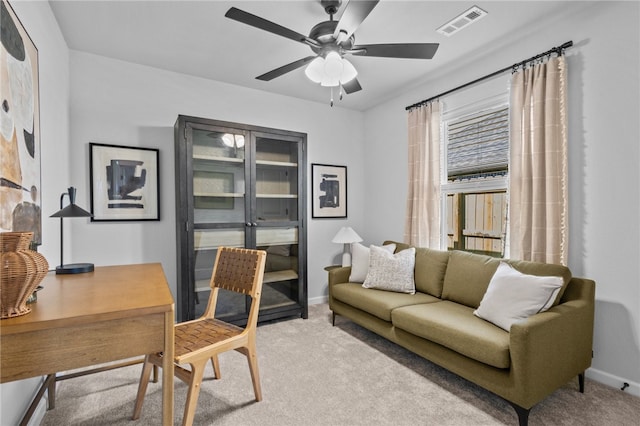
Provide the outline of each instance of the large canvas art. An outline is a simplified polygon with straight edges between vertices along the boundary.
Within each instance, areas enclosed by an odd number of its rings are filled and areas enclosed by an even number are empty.
[[[0,231],[34,231],[34,241],[38,244],[42,243],[41,220],[40,134],[39,116],[38,51],[7,0],[0,0],[1,5],[0,16],[1,41],[0,48]]]

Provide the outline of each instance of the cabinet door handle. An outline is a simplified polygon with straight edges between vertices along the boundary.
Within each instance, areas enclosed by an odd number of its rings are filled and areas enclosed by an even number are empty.
[[[251,227],[252,225],[252,223],[248,222],[247,221],[245,225],[248,227]]]
[[[251,225],[251,226],[256,227],[257,227],[257,223],[255,222],[254,221]]]

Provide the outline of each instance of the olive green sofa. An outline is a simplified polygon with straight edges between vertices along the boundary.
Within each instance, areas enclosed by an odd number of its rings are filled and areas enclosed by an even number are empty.
[[[565,282],[552,308],[514,324],[506,331],[474,315],[499,264],[501,259],[459,251],[439,251],[416,247],[414,274],[416,294],[409,294],[366,288],[360,283],[349,282],[351,267],[328,268],[329,302],[334,324],[336,315],[343,316],[389,340],[505,399],[514,407],[521,425],[527,425],[530,408],[577,376],[580,392],[584,392],[584,372],[591,365],[593,332],[595,284],[593,280],[572,277],[569,270],[564,266],[521,261],[505,260],[515,269],[525,274],[543,276],[561,276]],[[400,243],[396,243],[396,253],[410,246]]]

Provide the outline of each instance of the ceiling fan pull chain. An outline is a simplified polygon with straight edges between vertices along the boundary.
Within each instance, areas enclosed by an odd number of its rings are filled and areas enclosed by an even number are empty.
[[[330,87],[331,93],[330,105],[332,108],[334,104],[333,93],[333,87]]]
[[[343,87],[341,81],[339,84],[339,100],[341,101],[343,98]]]

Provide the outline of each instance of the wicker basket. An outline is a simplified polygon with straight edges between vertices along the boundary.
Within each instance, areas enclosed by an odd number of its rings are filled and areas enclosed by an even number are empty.
[[[28,249],[33,236],[33,232],[6,232],[0,234],[0,319],[8,318],[23,315],[32,311],[26,303],[29,298],[48,272],[48,263],[43,255]]]

